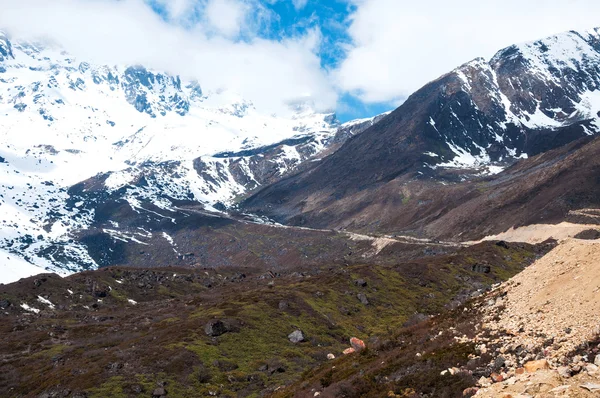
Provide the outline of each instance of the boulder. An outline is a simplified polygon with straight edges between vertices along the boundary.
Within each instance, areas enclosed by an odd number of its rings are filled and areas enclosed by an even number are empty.
[[[230,331],[228,327],[223,321],[219,320],[212,320],[205,325],[205,333],[209,336],[213,337],[217,337],[222,335]]]
[[[357,297],[362,304],[365,305],[369,305],[369,301],[367,297],[364,293],[360,293],[356,295],[358,296]]]
[[[301,330],[297,330],[288,335],[288,339],[291,340],[289,341],[295,344],[305,341],[305,337],[302,331]]]
[[[532,361],[528,362],[524,365],[524,369],[529,373],[534,373],[540,370],[545,370],[549,369],[549,363],[545,360],[535,360],[537,361]]]
[[[366,347],[365,342],[355,337],[353,337],[350,339],[350,343],[353,349],[357,352],[364,350]]]
[[[363,279],[358,279],[354,281],[355,285],[361,287],[365,287],[367,286],[367,282]]]

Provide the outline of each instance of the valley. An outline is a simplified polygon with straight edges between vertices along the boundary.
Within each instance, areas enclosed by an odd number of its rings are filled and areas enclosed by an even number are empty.
[[[501,49],[491,59],[477,58],[424,85],[390,112],[342,123],[333,112],[314,111],[310,103],[296,103],[279,113],[265,113],[250,100],[230,90],[204,90],[199,81],[138,65],[100,65],[73,56],[53,42],[22,40],[0,31],[0,362],[1,397],[326,397],[594,397],[600,390],[600,321],[598,317],[600,216],[600,29],[567,32]]]

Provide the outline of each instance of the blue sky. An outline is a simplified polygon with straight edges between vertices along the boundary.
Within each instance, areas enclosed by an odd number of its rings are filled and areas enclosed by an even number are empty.
[[[230,90],[253,102],[257,109],[274,114],[282,114],[308,106],[319,111],[335,111],[341,121],[372,116],[396,107],[413,92],[428,82],[477,57],[489,58],[497,51],[512,44],[534,40],[572,29],[584,31],[600,25],[600,3],[596,0],[487,0],[434,0],[417,2],[409,0],[34,0],[2,0],[0,26],[19,36],[49,37],[80,58],[107,64],[139,64],[198,80],[205,91]]]

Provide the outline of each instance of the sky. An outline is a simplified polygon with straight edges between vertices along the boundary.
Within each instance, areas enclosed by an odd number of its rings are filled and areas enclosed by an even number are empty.
[[[0,27],[14,37],[33,38],[48,37],[78,57],[105,64],[137,64],[198,80],[205,91],[232,90],[252,101],[259,110],[280,115],[305,104],[324,112],[335,111],[341,121],[372,116],[397,107],[413,92],[423,85],[460,65],[477,57],[490,58],[497,51],[512,44],[533,40],[569,30],[584,30],[600,26],[600,2],[596,0],[422,0],[417,2],[410,0],[0,0]]]

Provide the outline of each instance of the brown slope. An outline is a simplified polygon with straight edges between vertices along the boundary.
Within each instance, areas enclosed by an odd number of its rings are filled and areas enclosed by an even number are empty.
[[[241,204],[243,210],[267,216],[283,223],[323,228],[348,227],[381,232],[417,230],[464,202],[479,195],[467,186],[453,185],[449,193],[446,188],[436,189],[439,194],[407,212],[403,205],[412,198],[432,189],[431,176],[440,181],[456,183],[477,174],[477,170],[449,171],[441,168],[458,157],[458,153],[467,153],[505,166],[513,164],[523,154],[533,156],[568,144],[599,129],[589,120],[596,115],[579,112],[576,105],[600,84],[595,61],[583,62],[573,69],[556,59],[548,58],[548,47],[562,41],[587,41],[585,46],[591,52],[599,52],[598,41],[570,32],[541,42],[530,43],[530,47],[514,46],[502,50],[489,62],[479,59],[472,61],[426,85],[408,98],[400,107],[374,126],[348,141],[336,152],[318,164],[263,189]],[[538,110],[562,128],[536,128],[531,118]],[[526,54],[532,52],[540,62],[534,65]],[[578,57],[583,49],[573,47],[570,55]],[[560,212],[560,208],[548,212]]]
[[[291,217],[287,221],[293,224],[309,224],[321,227],[338,228],[393,234],[413,234],[432,238],[461,240],[478,239],[516,227],[537,223],[558,223],[568,218],[571,210],[600,207],[600,166],[599,162],[600,140],[586,138],[520,162],[499,175],[458,183],[447,182],[431,179],[415,179],[407,174],[368,190],[353,192],[327,204],[311,208],[305,202],[302,214]],[[441,177],[448,181],[456,177],[449,172]]]

